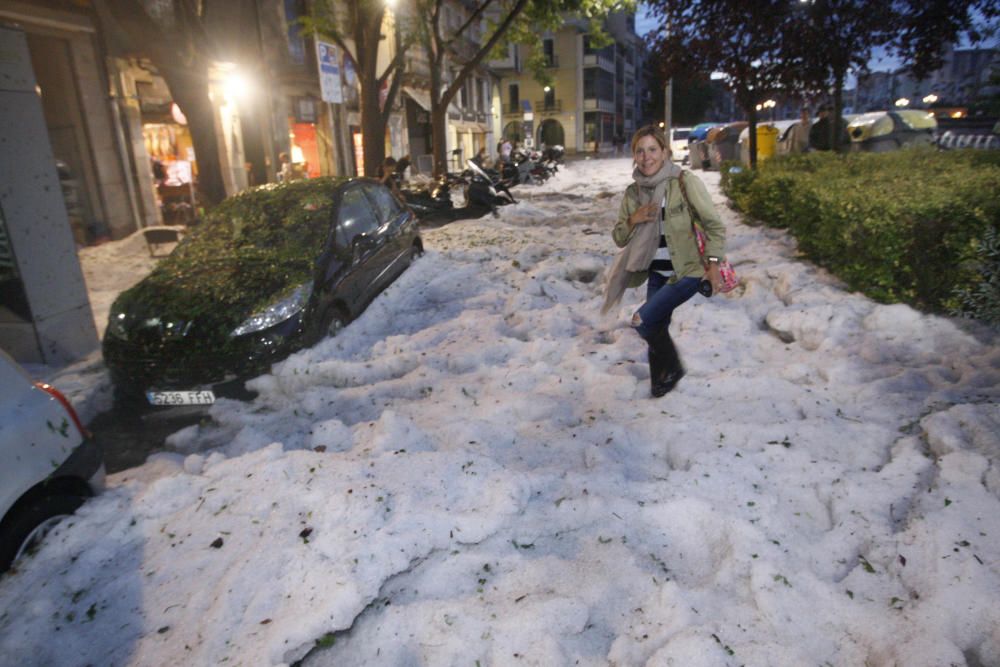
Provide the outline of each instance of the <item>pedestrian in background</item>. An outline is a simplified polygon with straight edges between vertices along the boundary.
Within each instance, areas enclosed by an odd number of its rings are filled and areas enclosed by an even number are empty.
[[[725,252],[725,229],[706,187],[699,178],[670,161],[670,149],[662,130],[652,124],[639,129],[632,138],[631,147],[634,160],[633,182],[626,190],[612,234],[615,244],[622,249],[609,270],[603,314],[619,302],[626,288],[647,285],[646,301],[632,316],[631,325],[647,343],[652,396],[660,397],[672,390],[685,373],[680,357],[669,333],[672,313],[698,291],[702,280],[710,281],[714,294],[722,288],[719,263]],[[690,206],[696,209],[707,238],[705,250],[708,270],[703,264],[692,226]]]
[[[837,132],[840,138],[840,150],[846,150],[850,142],[850,138],[847,132],[847,122],[842,118],[837,118],[835,124],[832,113],[832,105],[824,104],[819,107],[818,114],[818,119],[811,129],[809,135],[809,145],[813,150],[830,151],[834,149],[833,138],[833,132]]]
[[[387,156],[377,170],[376,175],[378,180],[395,192],[398,188],[396,172],[397,166],[397,162],[392,156]]]
[[[277,173],[278,182],[287,182],[293,180],[294,176],[294,171],[289,154],[286,152],[280,152],[278,157],[279,161],[279,169]]]
[[[801,110],[800,119],[789,131],[789,135],[787,145],[787,152],[791,154],[804,153],[808,151],[810,143],[811,117],[808,107],[804,106]]]

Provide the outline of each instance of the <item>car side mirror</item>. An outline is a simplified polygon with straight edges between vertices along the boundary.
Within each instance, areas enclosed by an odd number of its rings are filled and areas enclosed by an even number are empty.
[[[352,241],[352,253],[355,259],[374,246],[374,239],[366,234],[358,234]]]

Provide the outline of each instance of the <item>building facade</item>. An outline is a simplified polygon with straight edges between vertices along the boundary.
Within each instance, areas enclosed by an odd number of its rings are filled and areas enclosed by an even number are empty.
[[[891,72],[877,71],[859,76],[855,90],[849,91],[846,98],[852,102],[855,112],[894,109],[898,100],[907,100],[910,107],[926,107],[934,104],[949,107],[967,107],[974,104],[982,97],[996,92],[990,83],[990,74],[1000,67],[1000,50],[987,48],[963,49],[949,48],[945,53],[943,66],[922,80],[917,80],[903,68]]]
[[[616,138],[626,139],[634,132],[641,114],[642,95],[639,83],[642,79],[642,44],[635,30],[634,15],[619,12],[611,14],[604,24],[612,40],[610,44],[599,47],[592,43],[586,21],[569,17],[559,30],[542,35],[542,54],[551,82],[547,85],[538,82],[525,65],[532,54],[523,45],[510,45],[506,59],[491,61],[491,66],[500,76],[500,97],[502,120],[501,137],[530,147],[556,144],[564,146],[568,153],[592,152],[611,149]]]
[[[3,124],[35,149],[40,161],[37,182],[55,183],[37,195],[53,206],[43,238],[38,217],[24,214],[23,198],[6,200],[0,214],[0,345],[23,361],[62,363],[92,351],[98,344],[75,249],[162,223],[196,222],[200,206],[194,191],[199,167],[187,121],[156,65],[133,50],[125,31],[101,0],[82,2],[74,0],[5,0],[0,6],[0,23],[11,26],[14,41],[24,45],[23,64],[32,89],[6,91],[38,112],[29,137],[11,107],[3,108]],[[276,180],[286,159],[296,177],[361,174],[364,170],[357,76],[345,54],[302,33],[298,20],[311,9],[307,0],[231,0],[204,27],[212,41],[215,57],[206,70],[225,193]],[[384,138],[386,155],[412,155],[414,171],[431,171],[429,64],[421,48],[407,51],[405,85],[392,106]],[[469,79],[448,110],[447,149],[458,169],[498,133],[497,78],[484,66]],[[339,102],[325,99],[319,69],[322,58],[336,64]],[[471,10],[464,0],[451,0],[446,7],[446,29],[463,25]],[[142,0],[142,6],[155,17],[170,14],[173,0]],[[381,69],[395,56],[396,40],[381,40],[377,62]],[[53,289],[50,277],[71,275],[72,288]],[[388,11],[382,33],[394,36],[396,15]],[[457,56],[447,63],[446,81],[452,81],[461,63]],[[485,27],[479,25],[464,47],[471,52]],[[10,160],[10,174],[29,173]],[[57,340],[60,331],[72,334],[66,341]]]

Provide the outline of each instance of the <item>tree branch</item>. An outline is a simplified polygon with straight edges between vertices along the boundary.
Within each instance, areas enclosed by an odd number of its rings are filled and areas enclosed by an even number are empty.
[[[464,65],[452,83],[444,92],[441,97],[442,104],[446,106],[452,101],[460,88],[459,84],[474,70],[485,57],[504,36],[509,28],[525,9],[529,0],[517,0],[517,2],[503,21],[497,28],[486,44],[482,46],[475,56]]]

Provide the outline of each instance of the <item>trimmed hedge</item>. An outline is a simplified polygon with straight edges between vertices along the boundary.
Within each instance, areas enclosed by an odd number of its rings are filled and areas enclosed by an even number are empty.
[[[842,278],[850,287],[882,302],[904,302],[931,312],[957,312],[991,320],[987,313],[969,312],[969,300],[961,298],[989,280],[985,240],[990,229],[995,235],[1000,226],[1000,152],[964,150],[941,152],[931,149],[912,149],[886,153],[857,153],[838,155],[823,152],[776,158],[764,162],[756,172],[723,170],[722,187],[736,209],[768,225],[790,230],[797,237],[802,253]]]

